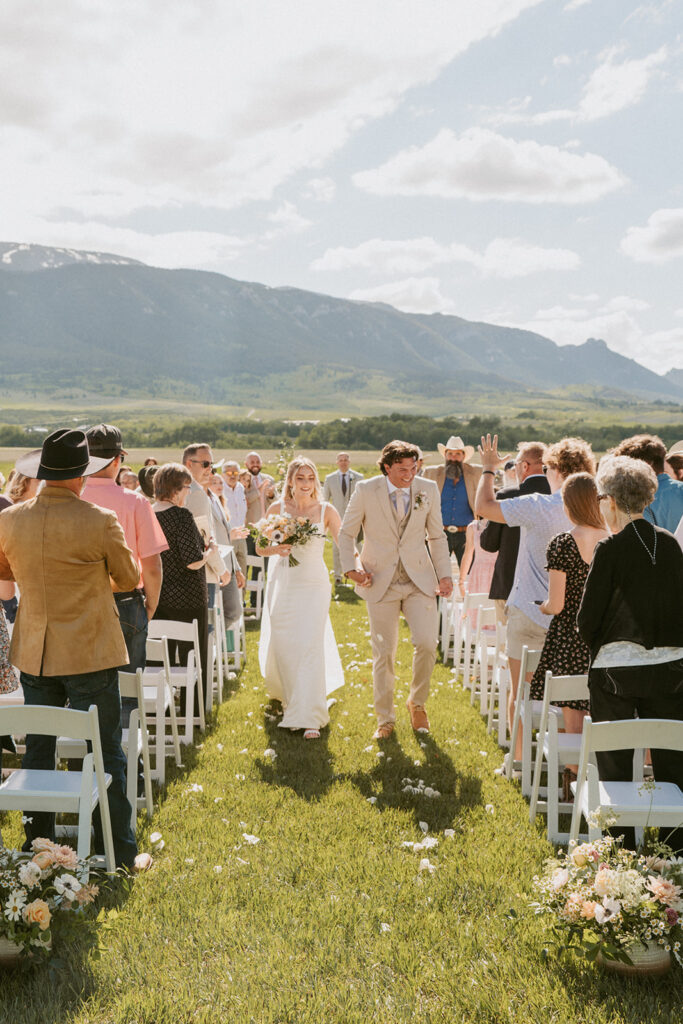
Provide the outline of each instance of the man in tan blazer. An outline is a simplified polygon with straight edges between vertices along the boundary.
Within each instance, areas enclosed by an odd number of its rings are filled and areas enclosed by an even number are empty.
[[[41,449],[17,459],[17,471],[46,482],[38,496],[4,511],[0,519],[0,579],[17,581],[21,594],[10,651],[11,662],[20,669],[25,705],[41,704],[85,710],[92,704],[97,705],[105,771],[113,777],[108,792],[116,864],[130,868],[148,866],[148,854],[136,863],[137,845],[130,825],[131,809],[126,796],[126,762],[121,747],[121,714],[117,667],[129,661],[112,592],[112,583],[123,592],[133,590],[139,583],[139,569],[115,514],[80,499],[86,477],[104,468],[111,459],[90,457],[85,434],[79,430],[60,430],[48,436]],[[23,768],[45,769],[54,768],[55,737],[27,735]],[[54,815],[35,812],[26,820],[27,850],[35,837],[54,838]],[[102,848],[98,814],[95,819],[97,845]]]
[[[375,739],[387,739],[393,731],[395,722],[394,693],[399,618],[402,611],[409,626],[414,650],[412,679],[408,703],[413,729],[425,732],[430,728],[425,708],[438,643],[438,621],[436,595],[450,596],[452,589],[451,566],[440,512],[438,490],[434,482],[415,477],[419,450],[416,446],[400,441],[392,441],[383,449],[379,464],[382,475],[357,484],[343,520],[339,538],[342,568],[346,576],[356,583],[358,595],[366,599],[372,639],[374,701],[378,724]],[[354,541],[362,527],[364,540],[358,569]]]
[[[461,437],[451,436],[445,444],[439,443],[437,447],[444,460],[443,465],[424,468],[424,477],[435,481],[439,489],[443,524],[447,536],[449,552],[455,555],[459,565],[464,552],[467,526],[474,518],[475,499],[478,482],[481,475],[481,467],[470,466],[468,461],[474,453],[474,448],[470,445],[465,445]]]

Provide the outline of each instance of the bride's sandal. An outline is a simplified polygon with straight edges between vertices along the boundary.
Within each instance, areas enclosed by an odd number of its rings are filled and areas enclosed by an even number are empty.
[[[304,739],[309,740],[320,739],[320,734],[319,730],[315,729],[308,729],[304,731]]]

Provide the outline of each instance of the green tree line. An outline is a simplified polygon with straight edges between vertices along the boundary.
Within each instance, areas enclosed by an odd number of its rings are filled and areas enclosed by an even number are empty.
[[[125,433],[125,443],[132,448],[181,447],[199,440],[218,448],[276,448],[285,442],[288,447],[311,449],[348,449],[376,451],[393,438],[408,440],[427,450],[434,450],[439,442],[445,442],[451,434],[462,436],[465,442],[476,445],[483,433],[498,433],[500,449],[513,450],[519,441],[539,440],[550,443],[564,436],[581,436],[600,452],[612,447],[625,437],[638,433],[656,433],[669,446],[683,437],[683,423],[657,427],[641,424],[623,424],[593,425],[584,421],[549,422],[540,419],[522,423],[518,418],[474,416],[468,420],[452,417],[437,420],[426,416],[396,413],[389,415],[340,419],[314,424],[298,424],[281,420],[221,419],[189,419],[173,423],[126,423],[123,418],[116,421]],[[0,447],[35,447],[41,444],[47,431],[0,423]]]

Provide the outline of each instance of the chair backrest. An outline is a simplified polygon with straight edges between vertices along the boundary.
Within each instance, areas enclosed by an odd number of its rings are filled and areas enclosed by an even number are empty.
[[[62,736],[99,743],[98,711],[96,705],[90,705],[88,712],[42,705],[30,705],[28,706],[12,706],[0,708],[0,734],[9,735],[25,735],[32,734],[58,737]]]
[[[478,608],[477,612],[476,631],[476,637],[478,640],[483,629],[496,627],[497,619],[495,607],[482,604]]]
[[[544,699],[549,703],[556,701],[573,701],[589,699],[588,680],[588,674],[557,676],[548,670],[545,679]]]
[[[246,561],[247,567],[265,569],[265,557],[257,555],[247,555]]]
[[[464,596],[462,613],[464,617],[467,612],[481,606],[489,603],[488,593],[469,593],[467,590]]]
[[[143,673],[143,669],[139,669],[135,672],[118,671],[118,675],[119,689],[121,697],[129,698],[137,700],[139,709],[143,717],[144,715],[144,696]]]
[[[633,719],[594,723],[588,715],[584,720],[584,728],[583,733],[588,752],[645,748],[683,751],[683,721],[668,719]]]
[[[166,638],[181,641],[194,641],[197,628],[197,620],[188,623],[175,620],[155,619],[151,619],[148,624],[148,637],[155,639],[159,639]]]
[[[525,644],[522,649],[522,655],[520,663],[520,684],[524,683],[526,675],[530,672],[535,671],[539,664],[542,651],[529,649]]]
[[[170,682],[170,660],[167,637],[165,636],[158,638],[152,638],[148,637],[146,641],[146,658],[149,663],[161,663],[166,677]]]

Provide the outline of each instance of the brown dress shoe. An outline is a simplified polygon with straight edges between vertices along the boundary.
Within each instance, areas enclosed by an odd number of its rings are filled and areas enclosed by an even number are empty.
[[[378,727],[373,735],[373,739],[380,740],[388,739],[392,734],[394,730],[394,723],[384,723],[378,726]]]
[[[428,733],[430,728],[427,714],[424,706],[417,705],[408,700],[406,705],[409,711],[413,730],[424,733]]]

